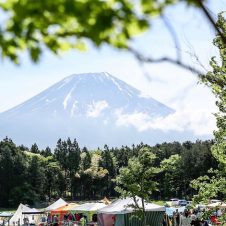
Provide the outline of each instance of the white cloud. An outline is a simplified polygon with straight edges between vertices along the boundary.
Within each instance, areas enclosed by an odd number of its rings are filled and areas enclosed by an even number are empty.
[[[108,103],[104,100],[100,101],[94,102],[90,105],[88,105],[88,107],[87,116],[90,117],[95,118],[99,116],[103,110],[107,108],[108,107]]]
[[[178,111],[165,117],[161,117],[153,118],[146,114],[141,112],[135,112],[131,114],[125,114],[120,110],[116,111],[117,120],[116,122],[117,126],[134,126],[139,132],[145,131],[149,129],[158,129],[164,132],[173,131],[183,132],[184,131],[192,131],[195,135],[199,136],[208,135],[212,135],[213,131],[216,127],[215,119],[213,115],[205,109],[201,109],[197,110],[187,108]]]

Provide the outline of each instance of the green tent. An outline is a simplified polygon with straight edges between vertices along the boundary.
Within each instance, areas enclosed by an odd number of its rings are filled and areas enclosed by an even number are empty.
[[[114,202],[110,205],[98,211],[98,221],[100,226],[110,226],[114,224],[116,226],[138,226],[142,225],[140,220],[136,215],[133,208],[130,206],[135,204],[133,198],[127,198],[125,199],[120,199]],[[162,225],[164,215],[165,211],[165,207],[157,205],[152,203],[148,203],[147,202],[145,203],[146,217],[147,225],[154,226],[158,226]],[[136,197],[136,200],[139,206],[141,206],[141,199],[138,197]]]

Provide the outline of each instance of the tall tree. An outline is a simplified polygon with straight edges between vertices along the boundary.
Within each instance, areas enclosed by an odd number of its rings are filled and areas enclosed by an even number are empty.
[[[193,180],[192,186],[198,190],[199,190],[199,194],[194,198],[198,201],[201,200],[205,201],[210,198],[222,195],[224,198],[226,194],[226,44],[221,36],[218,35],[214,40],[214,45],[219,49],[220,59],[217,60],[214,56],[211,60],[210,63],[213,71],[209,71],[203,78],[203,80],[207,86],[209,86],[217,99],[216,104],[218,108],[218,113],[215,114],[218,128],[214,133],[215,137],[214,144],[212,147],[212,152],[214,156],[218,162],[218,171],[211,171],[212,177],[207,176],[201,177],[194,181]],[[218,20],[217,24],[218,28],[226,39],[226,24],[225,13],[218,14]]]
[[[63,141],[60,139],[58,140],[56,148],[54,152],[55,157],[56,159],[60,164],[60,165],[64,171],[64,178],[66,182],[67,185],[70,189],[71,198],[73,197],[74,191],[75,175],[78,170],[79,170],[80,160],[80,148],[75,138],[73,142],[72,143],[69,137],[67,140],[68,141]]]
[[[30,151],[33,153],[38,154],[36,153],[40,153],[38,146],[35,142],[31,147]]]
[[[146,226],[145,202],[150,200],[151,195],[153,191],[157,190],[158,183],[153,179],[155,175],[160,172],[160,169],[154,167],[154,163],[156,156],[152,153],[150,149],[144,148],[139,151],[138,157],[134,157],[129,160],[128,166],[120,169],[120,174],[117,176],[116,181],[117,184],[116,191],[119,192],[122,197],[132,197],[134,201],[135,205],[133,207],[137,214],[141,216],[142,224]],[[137,196],[141,198],[142,202],[142,206],[137,205]]]

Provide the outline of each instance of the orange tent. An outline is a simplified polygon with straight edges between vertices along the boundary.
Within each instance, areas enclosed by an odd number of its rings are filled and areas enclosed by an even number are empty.
[[[78,206],[79,205],[75,203],[72,203],[68,204],[62,207],[60,207],[56,209],[51,211],[51,216],[58,215],[58,218],[59,222],[62,222],[63,219],[65,214],[69,212],[70,212],[70,210],[74,207]]]

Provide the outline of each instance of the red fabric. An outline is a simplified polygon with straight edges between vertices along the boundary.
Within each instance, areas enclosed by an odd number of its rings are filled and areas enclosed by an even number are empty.
[[[219,225],[221,224],[218,220],[216,216],[211,216],[210,219],[212,223]]]
[[[76,217],[76,221],[80,221],[80,215],[78,214],[76,214],[75,219]]]

